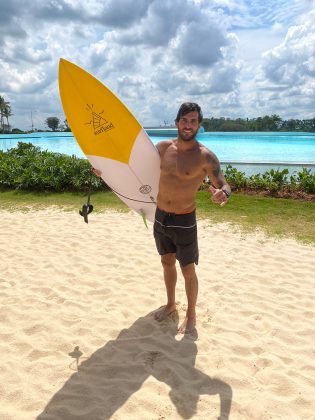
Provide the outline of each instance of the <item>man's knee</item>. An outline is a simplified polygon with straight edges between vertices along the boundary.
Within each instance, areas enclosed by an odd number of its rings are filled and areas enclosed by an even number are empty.
[[[194,276],[195,276],[195,264],[193,263],[191,263],[184,266],[181,266],[181,270],[184,277],[184,278],[188,278]]]
[[[164,268],[170,268],[174,266],[175,266],[176,262],[176,258],[175,254],[171,253],[169,253],[161,256],[161,262]]]

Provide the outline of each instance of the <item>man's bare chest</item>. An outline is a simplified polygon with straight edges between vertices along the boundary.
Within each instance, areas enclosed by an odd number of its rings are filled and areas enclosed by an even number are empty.
[[[182,153],[174,150],[166,152],[161,162],[161,170],[163,173],[182,178],[183,177],[189,177],[204,176],[204,165],[202,157],[200,152],[186,152]]]

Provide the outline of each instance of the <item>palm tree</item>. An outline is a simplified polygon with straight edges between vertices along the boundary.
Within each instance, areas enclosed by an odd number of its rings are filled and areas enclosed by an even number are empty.
[[[11,111],[11,106],[9,102],[5,100],[1,95],[0,98],[0,125],[2,129],[3,134],[5,129],[4,119],[6,118],[7,123],[7,127],[9,130],[9,117],[13,115]]]
[[[7,129],[10,130],[9,117],[13,115],[11,111],[11,106],[9,102],[5,102],[5,104],[3,114],[6,119],[7,123]]]
[[[3,97],[1,95],[0,98],[0,125],[2,129],[2,132],[4,132],[4,106],[5,102]]]

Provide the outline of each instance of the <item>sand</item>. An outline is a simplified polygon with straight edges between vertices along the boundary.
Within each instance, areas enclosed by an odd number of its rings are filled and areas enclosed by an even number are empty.
[[[93,420],[116,419],[147,420],[178,419],[295,419],[315,419],[315,333],[314,248],[289,239],[283,240],[268,238],[261,234],[244,234],[225,224],[199,223],[200,264],[197,269],[200,286],[197,314],[197,334],[187,336],[177,335],[177,323],[183,321],[186,305],[183,277],[179,275],[177,289],[177,312],[159,325],[152,315],[166,301],[159,256],[156,252],[151,230],[146,230],[141,219],[133,213],[115,213],[91,214],[88,226],[76,212],[63,212],[52,209],[26,213],[1,211],[0,274],[0,401],[0,416],[1,420],[54,419],[76,419]]]

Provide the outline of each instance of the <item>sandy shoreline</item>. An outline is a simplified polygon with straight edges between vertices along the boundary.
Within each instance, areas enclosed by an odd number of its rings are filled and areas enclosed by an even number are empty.
[[[199,224],[200,264],[197,269],[200,285],[197,313],[198,340],[176,335],[176,326],[184,317],[186,302],[183,280],[179,274],[177,290],[177,311],[172,318],[158,325],[151,314],[164,303],[165,295],[161,269],[151,230],[146,230],[140,217],[132,213],[123,214],[112,212],[91,215],[88,226],[77,213],[48,210],[24,213],[1,211],[0,332],[0,399],[0,418],[4,420],[47,419],[153,419],[215,419],[219,417],[233,419],[314,419],[315,359],[314,340],[315,334],[314,247],[303,245],[292,240],[274,240],[259,234],[242,234],[224,225],[211,225],[202,220]]]

